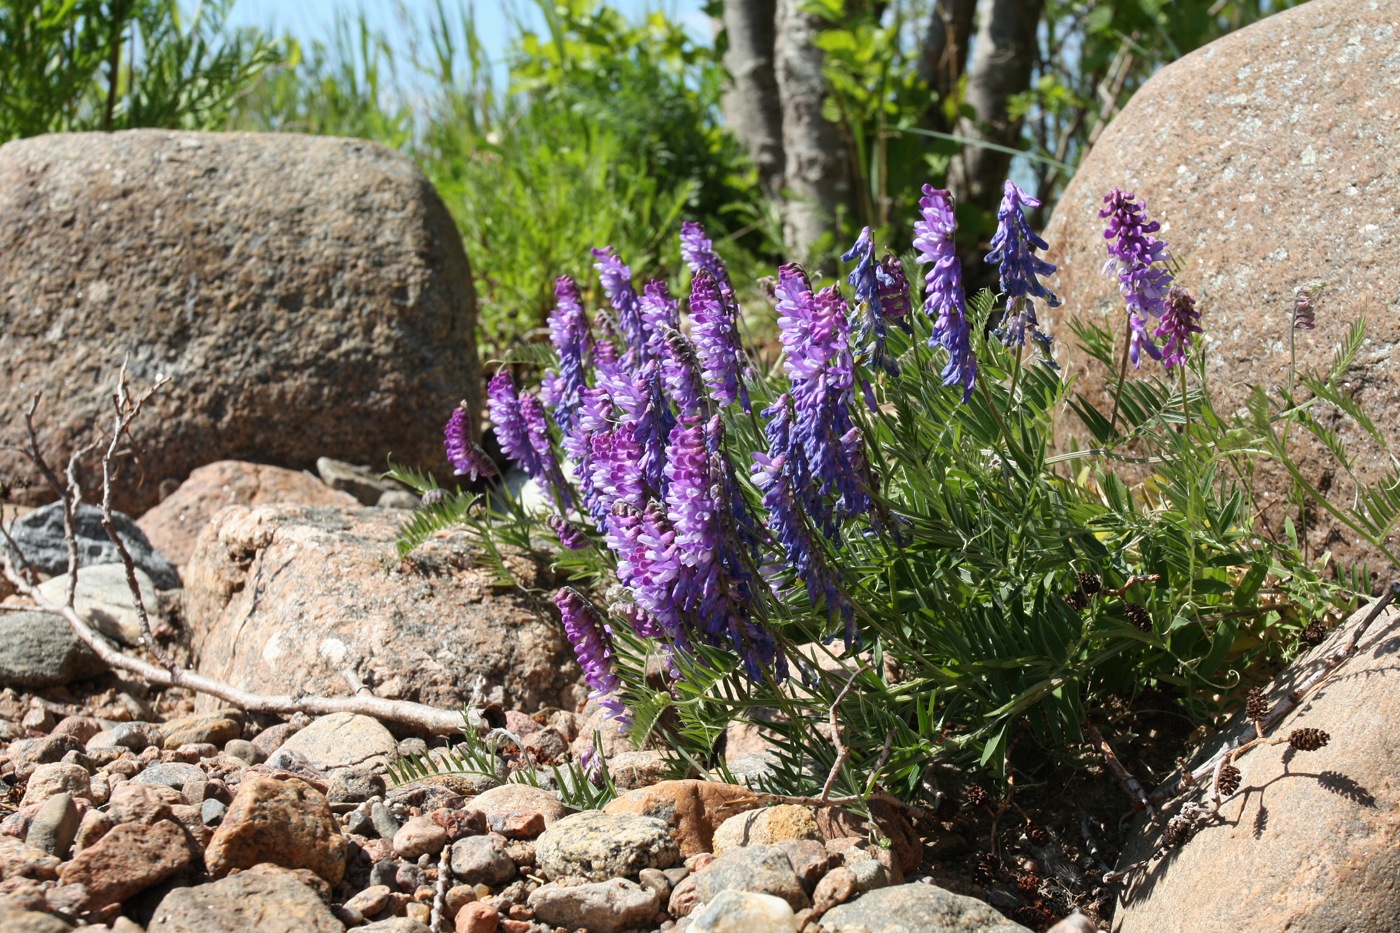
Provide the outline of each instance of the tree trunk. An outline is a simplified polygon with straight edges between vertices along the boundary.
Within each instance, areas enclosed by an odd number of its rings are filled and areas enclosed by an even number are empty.
[[[970,140],[949,167],[949,186],[959,200],[989,210],[995,208],[1012,158],[1010,154],[978,145],[976,140],[1013,148],[1020,136],[1021,122],[1006,115],[1010,97],[1027,90],[1037,49],[1036,34],[1044,0],[980,0],[979,25],[966,98],[975,113],[975,119],[962,118],[956,132]]]
[[[724,0],[722,21],[729,42],[723,61],[733,83],[722,102],[725,118],[757,167],[761,192],[770,199],[779,199],[783,184],[784,158],[782,132],[782,112],[774,66],[776,0]]]
[[[782,137],[785,165],[784,235],[788,249],[796,256],[806,258],[822,234],[835,229],[839,207],[849,206],[852,190],[847,152],[840,130],[820,114],[827,87],[822,71],[824,55],[813,41],[824,25],[819,17],[802,11],[803,0],[778,0],[775,46],[776,79],[782,110]]]
[[[923,45],[919,68],[920,76],[937,95],[931,104],[928,116],[932,128],[947,132],[954,126],[944,110],[944,103],[956,93],[959,80],[966,70],[971,39],[976,0],[936,0]]]

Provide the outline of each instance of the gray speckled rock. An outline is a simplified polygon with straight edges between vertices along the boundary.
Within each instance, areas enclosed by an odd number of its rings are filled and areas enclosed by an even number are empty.
[[[131,779],[133,783],[167,787],[178,790],[182,789],[187,783],[208,780],[208,775],[196,765],[177,762],[155,762],[145,768]]]
[[[1027,928],[1006,918],[988,904],[970,897],[958,895],[933,885],[913,883],[871,891],[851,902],[835,907],[821,918],[822,926],[833,933],[959,933],[1031,933]]]
[[[30,512],[15,521],[11,534],[24,557],[40,572],[50,576],[67,574],[69,557],[64,536],[62,504],[55,502]],[[177,570],[167,559],[153,548],[146,535],[131,518],[121,512],[113,512],[114,525],[136,566],[147,574],[159,589],[177,589],[181,584]],[[75,514],[75,531],[78,542],[78,568],[93,565],[120,564],[120,556],[101,524],[101,509],[83,503]]]
[[[292,752],[302,755],[320,770],[327,771],[366,764],[383,768],[397,759],[397,742],[385,727],[373,718],[352,713],[334,713],[317,719],[287,740],[269,759],[269,764],[274,764],[279,753]]]
[[[40,444],[50,462],[65,462],[73,443],[110,418],[112,366],[125,357],[135,390],[163,373],[172,377],[135,426],[144,471],[129,469],[116,486],[119,507],[136,514],[155,504],[163,480],[181,480],[199,465],[255,453],[260,461],[301,470],[323,455],[379,466],[388,456],[447,474],[440,426],[455,400],[465,398],[475,419],[483,383],[474,344],[476,317],[471,271],[452,217],[422,171],[407,156],[370,141],[285,134],[135,131],[57,134],[5,143],[0,160],[0,327],[7,366],[0,370],[0,409],[18,410],[42,387]],[[39,480],[31,464],[5,446],[23,443],[22,419],[0,418],[0,474]]]
[[[142,637],[137,609],[122,565],[106,563],[79,568],[74,608],[104,634],[130,646],[140,645]],[[154,627],[159,617],[159,606],[153,581],[142,569],[136,568],[135,575],[148,620]],[[43,582],[38,589],[50,601],[61,603],[66,601],[70,575],[65,573]]]
[[[662,905],[658,893],[626,879],[615,878],[607,881],[565,887],[552,882],[539,888],[530,895],[528,902],[537,919],[554,926],[573,930],[585,928],[592,933],[618,933],[623,930],[649,926]]]
[[[1296,332],[1298,370],[1326,372],[1335,347],[1360,316],[1367,318],[1367,340],[1341,383],[1370,416],[1390,422],[1400,403],[1400,231],[1395,211],[1400,199],[1400,12],[1392,0],[1313,0],[1276,13],[1194,51],[1154,74],[1110,123],[1074,174],[1043,233],[1049,247],[1044,256],[1059,269],[1046,283],[1064,302],[1048,314],[1049,331],[1067,338],[1074,317],[1121,334],[1127,317],[1115,277],[1100,274],[1106,257],[1102,197],[1115,185],[1144,199],[1180,269],[1177,281],[1197,297],[1208,339],[1204,361],[1217,412],[1231,413],[1248,400],[1251,383],[1267,388],[1283,383],[1290,358],[1289,333],[1295,286],[1319,279],[1330,283],[1317,305],[1316,330]],[[1374,482],[1391,470],[1390,456],[1349,421],[1334,421],[1353,459],[1345,471],[1306,430],[1297,432],[1290,453],[1313,482],[1326,482],[1331,500],[1345,509],[1355,493],[1349,472]],[[1108,411],[1117,372],[1090,360],[1071,338],[1057,346],[1056,358],[1078,391]],[[1306,527],[1316,553],[1330,549],[1334,561],[1387,566],[1381,556],[1320,509]],[[1275,535],[1289,514],[1292,479],[1263,457],[1253,478],[1254,497]],[[1089,436],[1076,417],[1064,417],[1057,429],[1058,445]],[[1140,375],[1161,375],[1158,366],[1144,363]]]
[[[25,910],[0,903],[0,928],[9,933],[70,933],[71,927],[53,915],[36,911]]]
[[[21,688],[42,688],[62,685],[96,676],[108,669],[95,653],[79,640],[66,620],[55,614],[36,612],[7,612],[0,616],[0,685]]]
[[[312,890],[286,874],[259,874],[244,872],[221,880],[193,887],[175,888],[161,900],[147,928],[150,933],[300,933],[343,933],[344,926]]]
[[[471,836],[459,840],[452,844],[450,863],[454,878],[465,884],[484,884],[491,886],[503,884],[516,876],[516,866],[499,839],[492,836]]]
[[[66,859],[76,834],[80,817],[72,795],[66,792],[61,792],[47,799],[36,813],[25,837],[25,843],[51,855]]]
[[[781,898],[753,892],[731,891],[724,891],[697,913],[688,928],[688,933],[753,933],[760,930],[766,933],[796,933],[798,925],[791,907]]]
[[[680,861],[680,853],[667,823],[657,818],[630,814],[609,814],[598,811],[582,811],[557,821],[539,837],[536,846],[537,871],[548,880],[579,879],[586,881],[605,881],[620,877],[634,877],[644,868],[668,869]]]
[[[703,903],[714,899],[720,892],[729,890],[757,892],[783,898],[795,911],[810,906],[810,900],[788,857],[779,847],[772,845],[754,845],[729,851],[714,860],[710,865],[695,875],[695,889],[698,900]]]

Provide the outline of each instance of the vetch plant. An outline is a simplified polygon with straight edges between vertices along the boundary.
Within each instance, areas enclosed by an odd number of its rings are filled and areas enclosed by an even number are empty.
[[[1151,372],[1119,385],[1112,419],[1072,392],[1055,366],[1038,308],[1060,303],[1046,281],[1054,271],[1024,213],[1036,201],[1009,181],[988,260],[999,269],[1002,295],[966,296],[953,244],[956,223],[949,193],[925,185],[910,252],[884,252],[869,229],[847,254],[846,290],[789,263],[778,269],[768,312],[777,322],[777,347],[747,348],[739,340],[744,301],[701,226],[686,222],[680,233],[681,279],[635,283],[624,258],[605,245],[592,251],[605,305],[586,310],[574,281],[558,279],[541,395],[519,390],[504,368],[491,379],[491,415],[502,450],[546,492],[543,515],[506,496],[457,493],[422,509],[402,532],[403,549],[445,524],[466,523],[506,579],[508,548],[548,553],[572,585],[553,596],[595,699],[639,740],[662,728],[679,766],[705,769],[726,726],[758,709],[778,755],[768,786],[785,794],[861,800],[882,789],[909,798],[931,793],[927,769],[935,759],[974,760],[997,772],[1013,768],[1018,747],[1058,754],[1086,734],[1086,717],[1109,698],[1166,690],[1192,715],[1214,715],[1253,662],[1293,652],[1305,625],[1341,598],[1290,540],[1271,540],[1254,524],[1246,464],[1257,453],[1261,428],[1214,412],[1200,363],[1202,315],[1161,266],[1167,255],[1140,202],[1118,191],[1110,195],[1110,262],[1130,303],[1126,356],[1145,351],[1175,375],[1175,388]],[[1097,447],[1051,455],[1054,419],[1066,409],[1084,421]],[[1077,331],[1092,357],[1115,369],[1113,335],[1083,326]],[[1118,467],[1151,465],[1152,483],[1134,485]],[[401,469],[400,479],[430,488],[425,478]],[[1042,352],[1022,361],[1028,337]],[[1297,407],[1272,410],[1285,423]]]

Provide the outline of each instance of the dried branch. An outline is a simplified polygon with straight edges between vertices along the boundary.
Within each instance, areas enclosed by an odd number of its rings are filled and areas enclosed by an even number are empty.
[[[1139,782],[1132,775],[1119,760],[1110,744],[1090,721],[1086,720],[1083,725],[1083,729],[1102,754],[1108,766],[1132,800],[1135,810],[1151,810],[1149,798]]]
[[[870,668],[868,661],[855,671],[839,691],[828,710],[829,722],[832,734],[831,739],[837,751],[837,756],[823,786],[820,800],[824,802],[830,800],[830,792],[836,781],[840,771],[849,758],[850,752],[843,742],[841,730],[836,718],[838,708],[854,685],[858,677]]]

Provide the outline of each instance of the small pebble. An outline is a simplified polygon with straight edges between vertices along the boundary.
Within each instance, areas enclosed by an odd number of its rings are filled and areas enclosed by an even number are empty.
[[[397,891],[399,888],[396,877],[399,865],[395,859],[389,858],[377,862],[372,868],[370,874],[370,885],[383,885],[392,891]]]
[[[255,743],[240,738],[231,740],[224,745],[224,752],[230,756],[251,765],[258,764],[266,760],[266,755]]]
[[[228,809],[227,805],[216,799],[206,799],[200,805],[201,822],[206,826],[217,826],[222,820]]]

